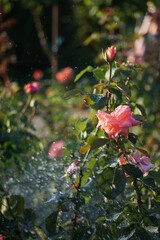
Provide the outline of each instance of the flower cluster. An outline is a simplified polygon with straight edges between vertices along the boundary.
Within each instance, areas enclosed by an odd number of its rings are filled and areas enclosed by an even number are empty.
[[[108,134],[109,138],[114,137],[117,142],[118,139],[118,135],[121,133],[127,137],[128,137],[129,127],[136,126],[140,124],[140,122],[132,117],[132,113],[129,106],[125,105],[120,105],[110,114],[107,113],[100,110],[98,110],[97,116],[99,121],[97,127],[100,127]]]
[[[33,92],[39,92],[40,88],[39,83],[37,82],[30,82],[32,83],[28,83],[28,84],[24,86],[24,89],[25,93],[29,94]]]

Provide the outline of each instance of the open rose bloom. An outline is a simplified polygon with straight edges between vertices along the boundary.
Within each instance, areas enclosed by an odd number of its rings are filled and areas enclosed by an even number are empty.
[[[97,127],[100,127],[108,134],[109,138],[114,137],[117,142],[118,139],[118,135],[121,133],[127,137],[128,137],[129,128],[133,126],[136,126],[140,124],[140,122],[132,117],[132,113],[129,106],[125,105],[120,105],[110,114],[107,113],[100,110],[98,110],[97,116],[99,121]]]
[[[28,83],[28,84],[24,86],[24,89],[25,93],[29,94],[33,92],[39,92],[40,88],[39,83],[37,82],[30,82],[32,83]]]
[[[58,156],[62,155],[63,152],[64,142],[63,140],[59,140],[61,141],[54,142],[52,143],[49,149],[48,153],[49,157],[53,159],[54,158]]]
[[[143,173],[143,174],[147,174],[150,170],[154,168],[154,163],[153,165],[150,161],[149,163],[149,158],[148,156],[144,156],[140,157],[140,155],[139,151],[136,151],[133,156],[129,155],[127,157],[130,164],[134,165],[140,169]]]

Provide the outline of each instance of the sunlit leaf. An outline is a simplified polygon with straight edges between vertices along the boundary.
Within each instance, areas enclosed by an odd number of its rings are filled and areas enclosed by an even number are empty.
[[[75,124],[75,128],[79,131],[84,131],[86,128],[88,120],[87,118],[80,118],[82,119],[78,119]]]
[[[107,215],[106,220],[110,222],[114,222],[119,218],[122,213],[123,212],[118,212],[120,213],[109,214]]]
[[[34,228],[36,232],[40,238],[40,239],[45,240],[47,239],[47,237],[44,232],[40,227],[36,226]]]
[[[88,169],[92,170],[95,165],[97,161],[96,158],[91,158],[88,163],[87,166]]]
[[[85,154],[90,148],[90,146],[91,145],[87,144],[85,145],[80,148],[80,152],[81,154]]]
[[[92,66],[87,66],[86,68],[82,70],[79,74],[76,75],[74,82],[76,82],[87,72],[92,72],[93,68]]]
[[[140,111],[143,116],[146,117],[146,113],[145,109],[142,105],[138,104],[136,104],[136,106]]]
[[[109,66],[107,65],[105,66],[97,67],[97,68],[93,70],[93,73],[96,78],[100,80],[104,80],[107,78],[105,77],[107,70],[108,72]]]

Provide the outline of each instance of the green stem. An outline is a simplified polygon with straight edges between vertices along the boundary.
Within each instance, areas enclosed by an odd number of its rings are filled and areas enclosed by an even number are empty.
[[[112,74],[112,64],[113,63],[109,62],[109,73],[108,86],[109,84],[108,94],[106,106],[107,113],[109,109],[109,104],[111,96],[110,87],[111,78]]]
[[[31,95],[28,95],[28,97],[26,103],[23,108],[21,112],[21,114],[24,114],[26,111],[31,101]]]
[[[76,198],[75,209],[73,219],[72,218],[73,223],[72,234],[71,239],[74,239],[75,227],[76,229],[78,215],[79,207],[78,198],[79,200],[81,185],[83,174],[83,168],[84,168],[89,155],[91,150],[91,147],[86,153],[86,154],[83,161],[81,168],[80,166],[79,180],[78,185],[76,189],[77,190],[76,194]],[[96,129],[95,136],[97,135],[98,129]]]
[[[133,184],[136,192],[137,198],[137,203],[139,212],[142,213],[141,207],[142,203],[141,198],[141,194],[140,190],[138,186],[137,180],[135,179],[134,178]]]

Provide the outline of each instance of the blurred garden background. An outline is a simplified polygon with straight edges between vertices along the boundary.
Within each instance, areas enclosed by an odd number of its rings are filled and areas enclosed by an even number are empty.
[[[160,109],[160,0],[151,1],[139,0],[54,0],[0,0],[0,7],[0,210],[0,239],[109,239],[159,239],[160,209]],[[102,83],[106,76],[105,70],[96,71],[94,75],[90,67],[96,68],[105,64],[102,53],[110,45],[116,46],[117,52],[116,59],[117,63],[128,63],[130,67],[125,69],[122,78],[128,81],[131,74],[130,68],[136,66],[132,72],[133,83],[131,91],[126,88],[127,93],[136,104],[130,104],[143,123],[143,128],[136,129],[136,134],[139,134],[139,143],[149,152],[152,162],[156,165],[156,170],[150,172],[148,176],[153,177],[159,192],[155,194],[154,204],[155,215],[150,215],[144,224],[153,228],[146,233],[141,231],[131,235],[132,223],[130,226],[124,225],[128,230],[128,238],[124,234],[124,226],[120,228],[121,236],[116,233],[116,225],[110,226],[110,233],[106,232],[100,225],[93,224],[91,220],[86,221],[89,227],[84,227],[82,233],[74,238],[70,238],[70,224],[68,219],[72,219],[74,201],[70,202],[69,195],[73,187],[66,176],[68,167],[75,160],[81,161],[83,155],[80,151],[80,147],[87,138],[87,133],[79,123],[79,119],[91,116],[89,105],[82,91],[79,97],[70,98],[68,91],[75,96],[82,89],[87,92],[91,92],[94,84],[98,84],[98,77]],[[95,220],[101,216],[103,205],[99,206],[99,199],[94,191],[94,186],[90,187],[89,193],[84,197],[86,206],[83,210],[86,215],[86,220],[90,217]],[[89,130],[98,123],[93,119],[88,127]],[[89,174],[85,184],[90,182]],[[90,195],[96,198],[90,202]],[[79,91],[73,92],[73,88]]]

